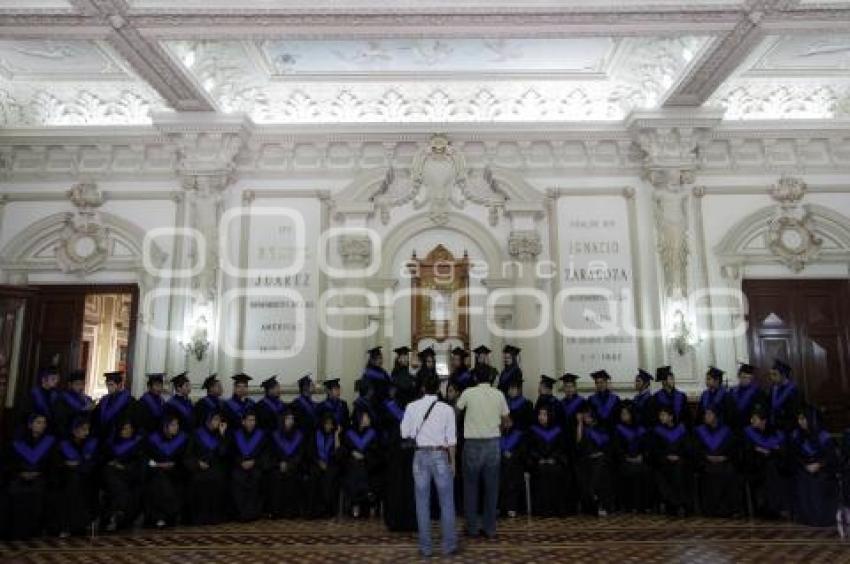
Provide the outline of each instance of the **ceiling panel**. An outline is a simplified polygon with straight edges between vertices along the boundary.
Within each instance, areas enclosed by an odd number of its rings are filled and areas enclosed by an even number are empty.
[[[113,79],[131,78],[117,55],[109,46],[101,42],[78,40],[58,40],[46,39],[14,40],[0,39],[0,74],[10,80],[48,80]]]

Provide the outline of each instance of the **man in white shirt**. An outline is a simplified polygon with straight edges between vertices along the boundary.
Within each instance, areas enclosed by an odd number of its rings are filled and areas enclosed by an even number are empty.
[[[419,548],[422,555],[428,557],[432,555],[432,546],[430,530],[430,486],[432,478],[436,486],[440,506],[443,555],[451,555],[458,551],[455,527],[455,515],[453,485],[456,438],[456,422],[454,410],[448,405],[439,401],[436,395],[440,382],[436,374],[429,374],[422,383],[426,395],[407,405],[401,424],[401,438],[415,439],[416,443],[413,465]]]
[[[495,538],[496,527],[500,466],[501,461],[500,446],[501,425],[510,413],[503,393],[490,385],[491,374],[486,365],[475,369],[473,375],[477,381],[477,385],[466,389],[457,400],[456,407],[460,410],[465,410],[464,424],[463,475],[464,504],[468,535],[475,536],[482,534],[488,538]],[[479,480],[483,481],[483,514],[480,519],[478,513],[480,484]]]

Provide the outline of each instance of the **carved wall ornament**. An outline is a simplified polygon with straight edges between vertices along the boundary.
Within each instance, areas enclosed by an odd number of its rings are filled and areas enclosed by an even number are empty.
[[[68,195],[70,200],[82,213],[101,206],[104,202],[104,196],[95,183],[89,182],[81,182],[76,184],[69,190]]]
[[[816,259],[821,250],[823,242],[811,228],[808,213],[801,218],[797,218],[789,215],[782,215],[771,221],[768,232],[768,243],[771,250],[787,267],[795,272],[801,272],[808,263]]]
[[[668,297],[680,297],[686,294],[688,285],[687,270],[690,251],[688,240],[688,216],[687,209],[688,193],[656,192],[655,197],[655,214],[658,252],[664,275],[665,292]]]
[[[534,230],[515,230],[510,233],[508,241],[508,252],[511,257],[523,262],[533,261],[542,251],[542,242],[540,234]]]
[[[368,234],[358,234],[351,233],[342,235],[338,239],[337,248],[345,266],[362,266],[367,264],[371,261],[372,253],[372,241]]]
[[[805,195],[807,191],[807,184],[799,178],[784,175],[768,190],[771,196],[784,207],[792,207],[799,203]]]
[[[109,230],[98,222],[90,221],[85,217],[69,213],[66,218],[64,227],[54,248],[57,266],[64,272],[85,275],[98,270],[105,262],[109,255]]]

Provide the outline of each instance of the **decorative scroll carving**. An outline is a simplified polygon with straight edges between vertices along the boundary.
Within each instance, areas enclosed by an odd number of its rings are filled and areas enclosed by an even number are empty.
[[[523,262],[533,261],[542,251],[542,243],[540,234],[534,230],[515,230],[510,233],[508,241],[508,250],[511,257]]]

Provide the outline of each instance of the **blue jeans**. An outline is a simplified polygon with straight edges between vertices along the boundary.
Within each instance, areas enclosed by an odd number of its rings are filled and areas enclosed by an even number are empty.
[[[455,528],[455,512],[453,494],[453,477],[447,451],[435,450],[416,450],[413,461],[413,474],[415,486],[415,496],[419,545],[420,552],[424,555],[432,555],[430,511],[431,479],[435,483],[440,506],[442,537],[442,548],[444,555],[455,551],[457,547],[457,538]]]
[[[464,504],[467,530],[470,535],[477,535],[480,529],[488,536],[495,536],[496,529],[497,509],[499,489],[499,477],[501,460],[499,438],[490,439],[467,439],[464,444],[463,453],[463,481]],[[480,525],[478,512],[479,502],[479,479],[482,479],[484,488],[483,514]]]

